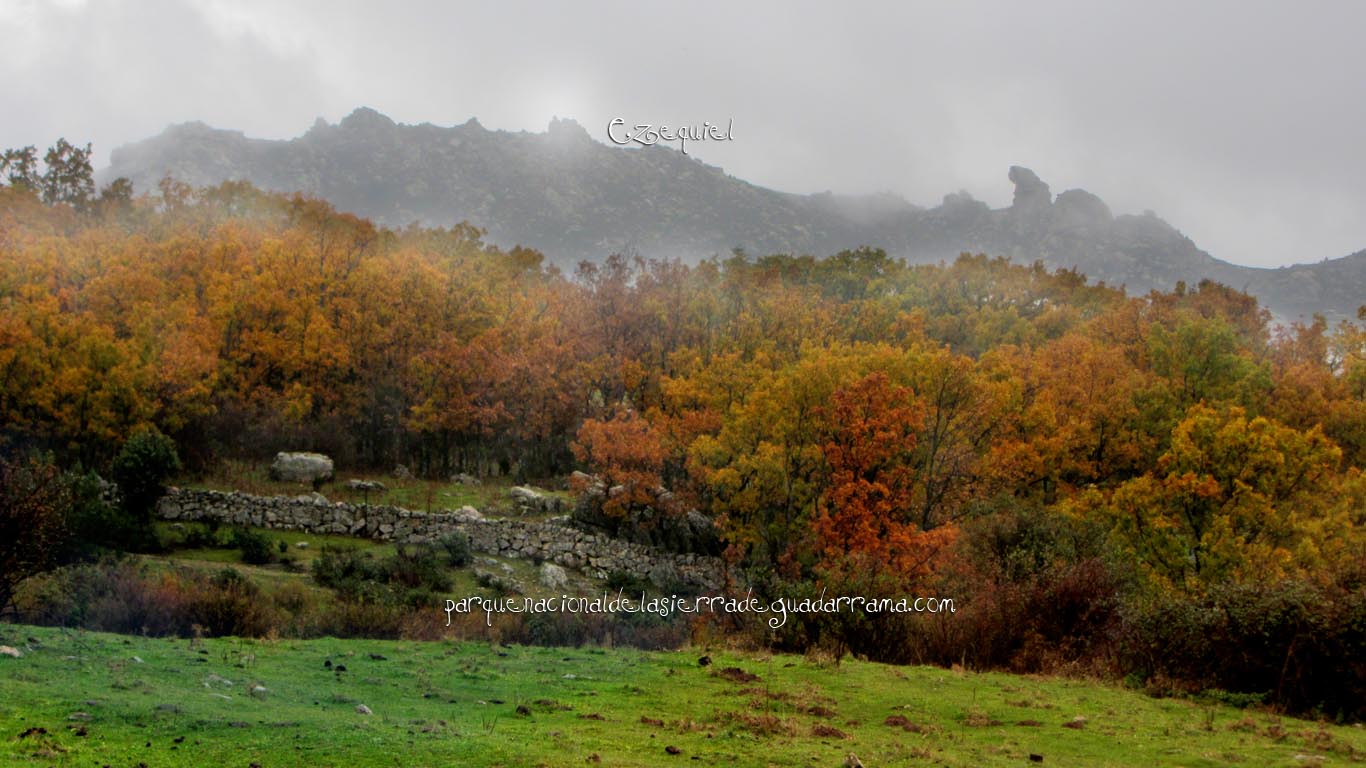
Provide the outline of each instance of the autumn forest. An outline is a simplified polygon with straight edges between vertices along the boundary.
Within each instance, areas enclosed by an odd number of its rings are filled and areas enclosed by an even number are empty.
[[[1361,717],[1366,677],[1366,318],[1332,327],[1322,320],[1281,325],[1238,289],[1208,282],[1138,297],[1068,272],[971,253],[941,266],[910,266],[872,247],[819,256],[732,253],[689,264],[625,254],[562,271],[537,251],[491,247],[476,227],[382,229],[316,199],[267,193],[241,182],[196,190],[168,179],[151,195],[109,194],[68,204],[18,186],[0,187],[0,455],[104,472],[131,435],[151,427],[171,438],[188,475],[228,460],[263,460],[282,450],[320,450],[348,469],[388,471],[400,464],[429,479],[460,473],[551,484],[581,470],[611,489],[601,514],[621,527],[694,510],[716,524],[721,553],[743,582],[762,594],[947,595],[961,604],[953,617],[812,617],[762,639],[786,650],[830,645],[879,660],[1104,675],[1173,690],[1244,690],[1302,711]]]

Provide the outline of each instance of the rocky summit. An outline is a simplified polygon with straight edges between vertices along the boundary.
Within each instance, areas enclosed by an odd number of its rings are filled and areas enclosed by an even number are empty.
[[[1331,319],[1353,316],[1366,297],[1366,250],[1341,258],[1277,269],[1247,268],[1216,259],[1155,214],[1117,215],[1097,196],[1077,188],[1056,194],[1036,172],[1016,165],[1003,178],[1015,186],[1011,206],[996,210],[964,193],[948,194],[937,207],[922,208],[893,195],[795,195],[758,187],[666,146],[612,147],[572,120],[553,120],[545,133],[489,131],[473,119],[457,126],[402,125],[371,109],[361,108],[334,125],[321,120],[299,138],[267,141],[197,123],[174,125],[155,137],[117,149],[101,178],[129,177],[138,191],[152,191],[166,174],[200,187],[238,178],[271,190],[308,193],[385,225],[473,223],[495,244],[533,247],[561,266],[621,253],[694,261],[740,248],[752,254],[793,253],[824,255],[869,244],[916,263],[950,260],[965,251],[1007,256],[1018,262],[1079,269],[1092,279],[1126,287],[1132,295],[1212,279],[1254,294],[1282,320],[1322,313]]]

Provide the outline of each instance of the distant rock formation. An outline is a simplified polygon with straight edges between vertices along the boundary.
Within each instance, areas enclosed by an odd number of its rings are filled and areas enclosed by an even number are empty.
[[[1242,267],[1215,259],[1156,215],[1114,215],[1103,201],[1085,190],[1072,189],[1055,196],[1036,172],[1018,165],[1008,169],[1015,193],[1010,208],[994,210],[964,192],[947,195],[938,207],[924,209],[893,195],[794,195],[757,187],[665,146],[626,149],[608,145],[573,120],[555,119],[544,133],[489,131],[474,119],[452,127],[399,124],[372,109],[360,108],[335,125],[319,120],[301,137],[284,141],[261,140],[194,122],[171,127],[158,136],[115,150],[101,180],[126,175],[139,191],[150,191],[168,174],[199,187],[237,178],[277,191],[303,191],[386,225],[472,223],[486,230],[490,241],[505,246],[519,244],[538,249],[563,267],[620,252],[693,261],[741,248],[752,254],[801,253],[824,255],[869,244],[916,263],[951,260],[964,251],[1007,256],[1018,262],[1079,269],[1093,279],[1140,293],[1209,278],[1252,292],[1283,319],[1321,312],[1333,319],[1353,316],[1366,294],[1366,255],[1274,270]]]
[[[1049,186],[1040,179],[1034,171],[1020,166],[1010,166],[1008,177],[1015,187],[1011,210],[1015,215],[1039,217],[1046,214],[1052,204],[1052,197]]]

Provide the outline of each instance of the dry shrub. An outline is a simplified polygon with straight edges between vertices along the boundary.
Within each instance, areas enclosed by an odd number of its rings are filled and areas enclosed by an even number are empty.
[[[446,627],[446,613],[442,609],[433,607],[413,610],[408,612],[401,622],[400,627],[400,637],[406,640],[435,641],[448,639],[454,635],[453,627]],[[452,624],[454,625],[454,614],[452,614]]]
[[[18,604],[20,621],[69,626],[129,634],[193,636],[197,630],[212,635],[264,636],[277,626],[281,617],[271,602],[260,599],[258,587],[230,568],[211,576],[188,568],[155,570],[130,560],[106,560],[96,563],[73,566],[52,573],[25,586],[23,598]]]
[[[319,627],[321,634],[341,638],[361,638],[396,639],[401,638],[407,611],[404,607],[386,603],[338,600]]]

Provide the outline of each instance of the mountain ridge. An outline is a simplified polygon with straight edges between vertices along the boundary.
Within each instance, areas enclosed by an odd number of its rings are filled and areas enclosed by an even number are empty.
[[[1271,269],[1241,266],[1216,259],[1155,214],[1115,215],[1101,198],[1078,188],[1056,194],[1030,169],[1012,165],[1007,176],[1015,189],[1010,207],[995,209],[965,193],[950,193],[934,208],[919,207],[895,195],[796,194],[769,189],[728,175],[721,169],[664,146],[622,148],[597,142],[576,121],[556,118],[540,133],[486,130],[474,117],[459,125],[402,124],[363,106],[333,125],[319,118],[302,136],[282,140],[260,139],[194,122],[170,126],[159,135],[115,149],[101,178],[128,177],[139,191],[151,190],[167,174],[199,187],[238,178],[275,191],[308,193],[385,225],[474,223],[496,244],[534,247],[562,266],[621,252],[693,261],[740,247],[750,253],[806,253],[821,255],[870,244],[916,264],[950,260],[965,251],[1005,256],[1019,262],[1078,269],[1089,277],[1139,294],[1209,278],[1254,294],[1283,321],[1322,313],[1331,320],[1354,316],[1366,293],[1366,250],[1336,259]]]

